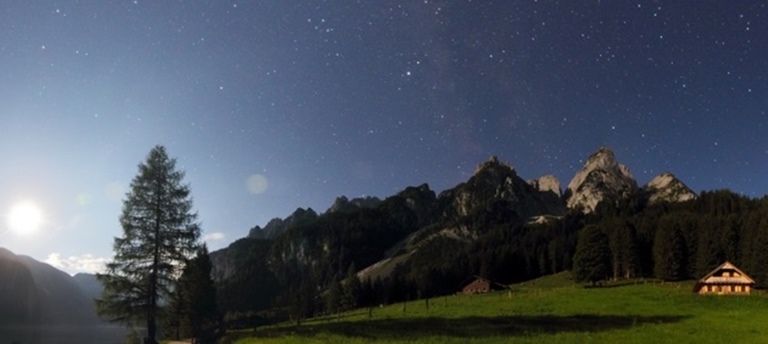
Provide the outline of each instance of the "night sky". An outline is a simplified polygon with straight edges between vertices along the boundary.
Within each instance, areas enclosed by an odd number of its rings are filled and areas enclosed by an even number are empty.
[[[629,166],[641,186],[659,173],[671,171],[696,192],[726,188],[755,198],[768,194],[768,9],[764,1],[280,1],[15,1],[2,2],[0,13],[0,212],[23,200],[36,203],[45,214],[45,224],[33,234],[21,235],[0,227],[0,246],[49,262],[69,272],[91,271],[112,254],[112,239],[122,234],[118,219],[127,187],[153,145],[163,144],[185,172],[209,247],[216,250],[247,234],[248,229],[307,206],[323,213],[339,195],[387,197],[410,185],[428,183],[437,193],[468,179],[477,165],[493,154],[512,165],[525,180],[554,173],[565,187],[586,158],[603,145],[613,148],[619,161]]]

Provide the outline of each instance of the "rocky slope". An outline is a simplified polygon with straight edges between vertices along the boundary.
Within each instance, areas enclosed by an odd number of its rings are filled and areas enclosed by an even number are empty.
[[[695,199],[697,195],[681,181],[672,174],[670,173],[664,173],[654,178],[642,188],[648,204],[654,204],[664,202],[683,202]]]
[[[381,200],[376,197],[369,196],[365,197],[354,198],[350,200],[345,196],[341,196],[336,198],[333,205],[326,211],[330,213],[339,212],[348,213],[363,208],[376,208],[380,203],[381,205]]]
[[[452,217],[458,219],[482,212],[489,212],[495,209],[504,211],[520,220],[526,220],[534,216],[547,215],[562,215],[566,209],[558,196],[559,192],[559,181],[553,176],[543,177],[535,182],[529,183],[520,178],[512,167],[508,164],[500,162],[495,156],[477,167],[473,175],[467,182],[441,193],[438,202],[447,206],[443,211],[444,216]]]
[[[547,217],[560,216],[565,213],[565,204],[560,196],[559,181],[553,176],[547,176],[528,182],[524,181],[509,164],[500,162],[497,157],[492,157],[478,166],[469,180],[443,192],[438,197],[435,205],[436,215],[431,222],[423,224],[420,230],[406,237],[386,253],[383,259],[360,271],[358,275],[361,279],[386,277],[399,264],[407,263],[411,256],[420,250],[429,248],[433,241],[472,242],[496,223],[517,223]]]
[[[590,213],[594,211],[598,204],[607,201],[615,204],[620,200],[636,196],[639,189],[633,175],[626,166],[618,163],[612,150],[603,146],[588,158],[581,170],[577,172],[569,184],[565,196],[568,208]]]
[[[302,208],[298,208],[293,213],[284,219],[274,218],[267,223],[264,228],[257,226],[254,227],[249,230],[248,238],[257,239],[273,239],[281,234],[290,228],[309,223],[317,219],[319,215],[311,208],[304,209]]]

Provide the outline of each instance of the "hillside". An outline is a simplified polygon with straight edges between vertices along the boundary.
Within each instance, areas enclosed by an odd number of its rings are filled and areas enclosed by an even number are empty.
[[[338,317],[319,318],[307,321],[297,328],[292,324],[261,328],[257,331],[231,335],[230,339],[237,343],[339,342],[351,343],[388,342],[492,343],[633,343],[684,343],[695,342],[710,343],[728,341],[756,343],[768,341],[768,333],[763,326],[768,317],[763,310],[768,306],[768,299],[763,296],[722,297],[702,296],[691,293],[693,281],[661,284],[657,281],[640,280],[611,284],[604,288],[586,288],[569,282],[561,275],[512,286],[510,290],[481,295],[456,295],[430,299],[429,308],[424,300],[395,304],[381,308],[361,309],[345,313]]]

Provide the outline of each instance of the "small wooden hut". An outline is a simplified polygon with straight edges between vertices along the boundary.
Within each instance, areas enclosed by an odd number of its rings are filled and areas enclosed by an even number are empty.
[[[715,294],[719,295],[728,294],[749,294],[755,282],[746,274],[730,262],[727,261],[716,268],[699,280],[694,288],[694,292],[701,294]]]
[[[472,294],[487,293],[495,289],[493,283],[487,279],[475,275],[475,279],[468,284],[462,288],[462,294]]]

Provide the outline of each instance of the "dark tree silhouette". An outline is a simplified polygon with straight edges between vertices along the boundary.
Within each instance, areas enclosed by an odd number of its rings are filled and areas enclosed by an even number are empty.
[[[146,322],[149,343],[156,343],[157,323],[161,309],[160,300],[169,297],[179,271],[198,248],[200,229],[196,221],[197,215],[193,213],[189,187],[182,184],[184,173],[175,169],[175,159],[169,158],[164,147],[156,146],[150,152],[145,162],[139,165],[138,174],[131,183],[131,189],[126,196],[120,221],[124,236],[115,238],[114,245],[115,256],[107,265],[107,272],[97,276],[104,285],[102,297],[96,301],[98,313],[111,321],[129,324],[142,320]]]
[[[660,279],[674,281],[686,278],[687,256],[685,240],[677,224],[670,221],[661,221],[655,237],[653,249],[654,261],[655,262],[654,269],[655,276]]]
[[[609,275],[611,271],[611,254],[609,246],[608,238],[597,226],[587,226],[582,230],[577,244],[573,262],[573,270],[574,278],[580,282],[589,282],[593,284],[598,281],[605,280]]]
[[[185,267],[182,275],[179,281],[178,288],[183,291],[182,294],[186,297],[185,302],[187,308],[183,316],[184,323],[188,324],[189,332],[189,336],[195,339],[197,343],[215,343],[219,321],[219,314],[216,302],[216,289],[211,274],[212,267],[207,248],[204,246],[199,249],[197,254]]]

